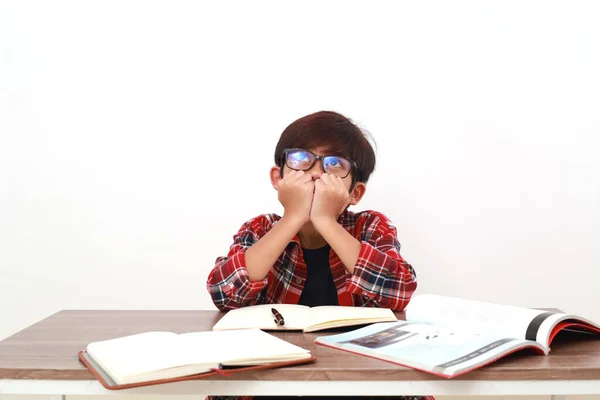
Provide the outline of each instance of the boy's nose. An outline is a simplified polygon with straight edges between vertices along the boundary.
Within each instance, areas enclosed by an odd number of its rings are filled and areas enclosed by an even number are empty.
[[[315,162],[315,163],[311,168],[311,169],[307,171],[311,176],[313,180],[313,181],[319,179],[324,172],[322,168],[322,166],[320,162]]]

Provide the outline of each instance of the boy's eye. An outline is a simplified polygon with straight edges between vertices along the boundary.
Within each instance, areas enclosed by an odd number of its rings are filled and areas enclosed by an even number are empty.
[[[294,151],[288,153],[287,158],[287,163],[290,168],[300,169],[304,169],[311,165],[314,157],[309,153],[305,151]]]
[[[325,167],[328,168],[342,168],[342,160],[336,157],[328,157],[324,160],[325,162]]]
[[[291,155],[294,160],[301,161],[305,161],[310,159],[309,154],[306,152],[295,152],[291,154]]]

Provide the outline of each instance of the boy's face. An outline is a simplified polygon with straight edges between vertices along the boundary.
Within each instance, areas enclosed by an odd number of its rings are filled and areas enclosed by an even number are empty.
[[[310,149],[288,149],[284,154],[285,161],[282,170],[276,166],[271,169],[271,178],[274,188],[278,188],[277,182],[294,170],[300,170],[307,174],[311,175],[313,181],[320,179],[323,174],[326,173],[340,178],[344,186],[350,195],[350,205],[355,205],[362,197],[366,190],[365,184],[361,182],[356,182],[352,188],[353,176],[356,172],[353,166],[353,162],[343,157],[329,154],[322,148],[312,148]]]

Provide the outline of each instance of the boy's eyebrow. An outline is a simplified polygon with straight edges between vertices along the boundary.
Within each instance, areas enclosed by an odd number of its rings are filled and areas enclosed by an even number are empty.
[[[329,155],[334,156],[345,158],[349,160],[350,160],[350,158],[349,156],[345,154],[340,151],[332,151],[334,152],[330,152]]]
[[[331,152],[332,150],[331,146],[318,146],[320,147],[316,147],[315,150],[316,152],[323,153]]]
[[[331,146],[319,146],[315,151],[320,153],[324,155],[330,155],[344,157],[348,157],[344,154],[343,154],[341,150],[336,149]]]

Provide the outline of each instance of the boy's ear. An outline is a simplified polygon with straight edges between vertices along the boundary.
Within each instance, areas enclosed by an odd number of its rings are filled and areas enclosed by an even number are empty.
[[[356,182],[353,189],[351,190],[350,194],[349,205],[356,205],[361,200],[364,195],[366,191],[366,185],[362,182]]]
[[[272,185],[275,190],[278,190],[279,186],[279,182],[282,178],[281,179],[281,174],[280,167],[276,166],[273,166],[270,171],[270,177]]]

